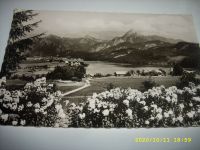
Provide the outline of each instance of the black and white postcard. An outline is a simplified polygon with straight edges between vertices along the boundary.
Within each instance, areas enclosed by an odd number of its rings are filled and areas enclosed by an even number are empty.
[[[24,126],[47,127],[98,128],[146,128],[169,127],[188,127],[200,125],[200,50],[196,35],[192,17],[191,15],[140,14],[95,12],[51,11],[21,10],[16,9],[13,14],[13,18],[8,41],[0,74],[0,125]]]

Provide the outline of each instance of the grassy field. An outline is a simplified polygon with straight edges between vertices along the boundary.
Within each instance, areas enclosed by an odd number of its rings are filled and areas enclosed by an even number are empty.
[[[148,77],[104,77],[102,78],[95,78],[90,80],[91,86],[84,89],[80,91],[73,93],[69,95],[70,97],[77,96],[89,96],[93,94],[94,92],[99,93],[103,91],[107,90],[108,85],[111,83],[115,86],[113,87],[130,88],[128,87],[140,90],[144,90],[143,83],[145,81],[149,79]],[[161,76],[163,77],[152,77],[152,80],[155,81],[157,85],[163,85],[166,87],[172,86],[175,85],[179,78],[180,77],[165,76]],[[68,85],[64,83],[56,83],[56,89],[57,89],[63,92],[67,92],[83,86],[83,83],[78,84],[74,84]],[[24,81],[16,79],[17,80],[7,80],[7,85],[10,86],[22,86],[26,84],[26,81]],[[47,81],[48,83],[52,83],[52,81]]]
[[[90,80],[90,82],[91,86],[79,91],[63,97],[63,103],[65,100],[69,100],[71,102],[78,103],[82,102],[86,100],[88,96],[90,96],[94,93],[99,93],[107,90],[108,85],[111,83],[115,86],[113,87],[129,88],[129,87],[134,89],[143,90],[144,90],[143,82],[149,79],[148,77],[104,77],[102,78],[95,78]],[[157,85],[163,85],[166,87],[172,86],[176,84],[179,78],[180,77],[168,76],[163,76],[159,77],[151,77],[153,81],[155,81]],[[75,84],[67,85],[64,83],[57,83],[56,89],[61,91],[64,93],[75,89],[81,87],[83,83],[79,84]],[[9,85],[9,87],[21,88],[25,85],[26,81],[18,80],[7,80],[7,85]],[[47,81],[48,83],[52,83],[54,81]]]
[[[143,84],[142,83],[147,80],[148,80],[148,77],[133,78],[121,77],[110,77],[106,78],[97,78],[90,80],[91,86],[87,88],[82,90],[75,93],[73,93],[69,95],[70,97],[75,96],[89,96],[93,94],[94,92],[99,93],[104,91],[107,90],[107,86],[111,83],[115,86],[113,87],[129,88],[129,87],[134,89],[143,90],[144,90]],[[178,81],[179,77],[175,77],[167,76],[165,77],[152,77],[152,81],[153,79],[155,81],[157,85],[163,85],[166,87],[172,86],[177,84],[175,83]]]
[[[70,91],[71,91],[78,88],[77,86],[56,86],[56,90],[59,90],[64,93]]]
[[[56,90],[59,90],[64,93],[75,89],[80,87],[84,84],[82,83],[74,84],[68,83],[70,84],[64,83],[60,83],[53,81],[47,81],[47,83],[52,83],[56,84]],[[7,80],[6,84],[8,88],[9,87],[11,89],[20,89],[24,87],[24,85],[29,81],[26,81],[18,79],[14,79],[10,80],[11,79]]]

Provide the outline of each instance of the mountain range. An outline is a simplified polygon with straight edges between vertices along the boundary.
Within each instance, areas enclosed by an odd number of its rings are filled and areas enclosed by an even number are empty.
[[[196,67],[200,65],[199,61],[200,51],[199,44],[195,43],[186,42],[181,40],[167,38],[160,36],[155,35],[147,36],[139,34],[131,30],[130,30],[123,35],[109,40],[100,40],[88,35],[84,37],[76,38],[60,37],[53,35],[49,35],[44,37],[38,42],[33,45],[33,49],[28,53],[32,56],[57,56],[78,58],[82,58],[85,60],[97,60],[114,62],[127,63],[137,66],[144,65],[160,65],[165,66],[171,63],[179,63],[185,67]]]

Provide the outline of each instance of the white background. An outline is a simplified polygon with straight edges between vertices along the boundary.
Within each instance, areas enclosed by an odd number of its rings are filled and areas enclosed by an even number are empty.
[[[20,127],[8,127],[0,126],[0,150],[44,150],[42,149],[51,150],[101,150],[108,149],[121,150],[150,149],[154,150],[159,149],[184,149],[199,150],[200,144],[199,140],[200,138],[200,128],[179,128],[139,129],[64,129],[42,128],[36,128],[30,127],[26,128]],[[98,0],[100,1],[94,0],[0,0],[0,65],[3,60],[4,53],[9,33],[12,17],[12,12],[14,8],[18,8],[42,10],[68,10],[89,11],[112,12],[122,12],[145,13],[172,14],[192,14],[194,19],[195,26],[199,41],[200,41],[200,0]],[[190,143],[147,143],[143,144],[133,142],[136,137],[187,137],[191,137],[193,141]]]

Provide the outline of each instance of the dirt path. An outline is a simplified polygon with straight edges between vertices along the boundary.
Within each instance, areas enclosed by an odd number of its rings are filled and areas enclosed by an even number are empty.
[[[78,88],[71,91],[69,91],[65,93],[62,94],[63,97],[76,92],[86,88],[90,86],[90,84],[89,80],[85,80],[85,82],[84,86]]]

